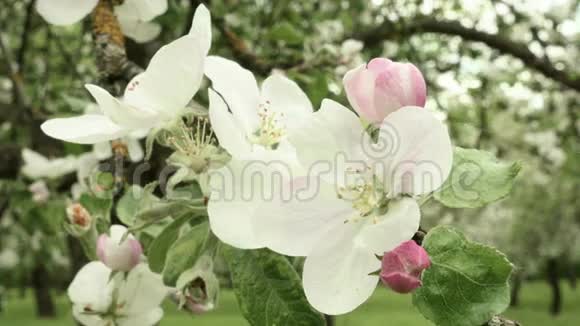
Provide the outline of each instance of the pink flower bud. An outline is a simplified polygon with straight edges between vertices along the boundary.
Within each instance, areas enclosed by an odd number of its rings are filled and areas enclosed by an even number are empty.
[[[372,123],[381,123],[386,116],[402,107],[409,106],[415,106],[424,107],[426,100],[426,83],[421,73],[413,64],[394,62],[385,58],[375,58],[366,65],[362,65],[346,73],[343,82],[349,102],[361,117]]]
[[[104,234],[100,235],[97,241],[97,255],[104,264],[115,271],[129,271],[139,264],[142,252],[143,252],[142,247],[138,241],[130,234],[126,237],[125,241],[121,241],[127,231],[126,227],[119,225],[112,225],[109,234]]]
[[[46,203],[48,200],[50,196],[50,192],[46,184],[43,180],[38,180],[30,185],[27,189],[31,192],[33,201],[37,203]]]
[[[421,280],[422,271],[430,267],[430,260],[426,251],[412,240],[403,243],[392,251],[385,253],[382,260],[382,269],[380,275],[382,282],[396,292],[401,293],[409,293],[422,285]]]
[[[79,203],[74,203],[67,206],[66,211],[69,222],[75,229],[83,233],[87,231],[91,228],[92,222],[92,217],[88,211]]]

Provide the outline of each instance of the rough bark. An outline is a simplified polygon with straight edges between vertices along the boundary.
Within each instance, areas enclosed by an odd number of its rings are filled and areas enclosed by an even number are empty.
[[[33,286],[36,305],[37,316],[41,318],[52,318],[56,317],[56,311],[52,296],[50,290],[50,282],[47,271],[45,267],[42,263],[39,263],[32,272],[32,286]]]

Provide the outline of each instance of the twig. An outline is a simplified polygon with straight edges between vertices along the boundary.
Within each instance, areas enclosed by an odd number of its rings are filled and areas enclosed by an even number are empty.
[[[547,77],[554,80],[575,90],[580,91],[580,78],[575,77],[562,70],[557,69],[548,61],[535,55],[534,53],[530,51],[526,44],[512,40],[497,34],[493,34],[481,31],[476,29],[463,26],[460,22],[447,20],[442,20],[431,17],[424,16],[422,17],[416,17],[406,22],[396,22],[389,20],[384,21],[380,26],[364,32],[353,35],[354,38],[362,40],[365,44],[370,45],[377,44],[387,39],[402,37],[424,33],[435,33],[448,35],[459,36],[464,40],[483,43],[503,53],[511,55],[523,61],[523,63],[541,73]]]

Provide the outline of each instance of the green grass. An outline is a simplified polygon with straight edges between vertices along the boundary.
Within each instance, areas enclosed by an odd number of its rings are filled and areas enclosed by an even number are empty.
[[[430,326],[411,305],[411,296],[396,295],[384,289],[378,289],[373,298],[354,312],[338,319],[338,326]],[[521,296],[521,304],[519,308],[510,310],[505,314],[527,326],[549,325],[554,326],[567,326],[580,325],[580,289],[572,292],[567,285],[563,285],[564,293],[564,306],[563,313],[554,319],[547,313],[550,296],[548,287],[543,283],[532,283],[524,285]],[[222,294],[219,307],[216,311],[200,316],[190,316],[184,313],[176,311],[175,307],[168,304],[165,308],[166,315],[161,324],[169,326],[191,325],[200,326],[225,326],[248,325],[240,315],[234,295],[229,291]],[[0,316],[0,326],[61,326],[74,325],[70,313],[70,307],[66,297],[61,296],[57,298],[58,319],[52,320],[35,320],[33,301],[31,295],[21,299],[14,295],[7,303],[5,310]]]

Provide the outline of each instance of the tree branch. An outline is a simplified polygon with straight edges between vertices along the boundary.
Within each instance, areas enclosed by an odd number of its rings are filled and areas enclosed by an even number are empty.
[[[384,40],[424,33],[434,33],[455,36],[459,36],[464,40],[483,43],[503,53],[511,55],[521,60],[526,65],[534,69],[549,78],[580,92],[580,78],[572,76],[564,71],[557,69],[548,61],[544,58],[540,58],[530,51],[526,44],[509,39],[500,35],[489,33],[466,27],[455,21],[441,20],[430,17],[417,17],[407,22],[395,22],[387,20],[377,27],[373,29],[354,35],[354,38],[362,40],[367,46],[379,43]]]

